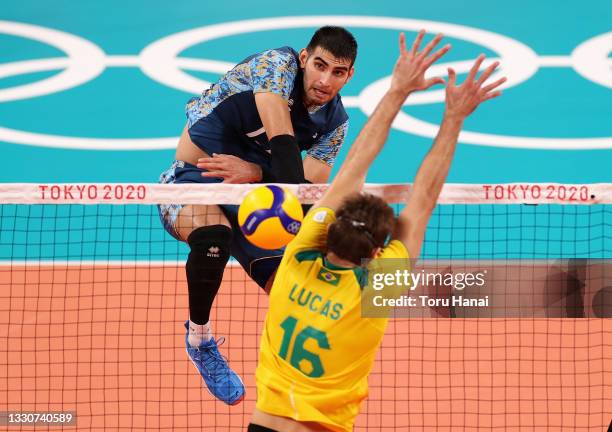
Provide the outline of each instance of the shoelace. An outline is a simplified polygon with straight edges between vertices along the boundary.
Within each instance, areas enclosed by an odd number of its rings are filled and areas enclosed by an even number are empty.
[[[206,351],[209,353],[209,357],[206,363],[203,364],[206,371],[214,380],[216,383],[218,377],[226,376],[229,372],[229,368],[227,364],[227,359],[220,354],[218,347],[222,345],[225,341],[225,337],[221,337],[215,342],[217,342],[216,346],[211,344],[209,347],[199,348],[200,351]]]

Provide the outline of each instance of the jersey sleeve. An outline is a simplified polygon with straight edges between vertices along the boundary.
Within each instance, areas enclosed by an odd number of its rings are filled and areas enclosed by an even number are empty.
[[[309,249],[323,250],[326,246],[328,226],[336,220],[335,213],[332,209],[324,207],[319,207],[313,209],[307,214],[297,235],[287,246],[286,253],[296,252],[300,250]]]
[[[332,167],[334,163],[347,134],[348,128],[348,119],[345,122],[329,133],[322,135],[316,143],[307,151],[307,155]]]
[[[250,70],[252,89],[253,93],[272,93],[280,95],[283,99],[288,100],[293,89],[295,80],[298,70],[297,62],[294,56],[289,52],[285,52],[278,50],[270,50],[260,53],[249,60],[248,65]]]

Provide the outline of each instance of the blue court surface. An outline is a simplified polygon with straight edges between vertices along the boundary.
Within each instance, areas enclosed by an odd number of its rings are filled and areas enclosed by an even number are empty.
[[[120,2],[26,1],[2,4],[0,15],[0,151],[4,160],[0,182],[156,182],[160,173],[172,162],[177,138],[185,122],[184,103],[232,65],[254,52],[287,44],[297,49],[305,46],[315,28],[328,23],[347,26],[360,43],[355,76],[341,93],[351,121],[347,144],[352,142],[379,98],[398,54],[397,39],[399,31],[405,31],[410,41],[421,27],[432,33],[443,32],[453,47],[437,69],[443,75],[448,65],[463,71],[480,52],[501,60],[509,84],[502,97],[483,105],[466,123],[448,180],[453,183],[549,182],[572,183],[612,182],[612,8],[608,0],[586,0],[581,3],[519,0],[514,2],[382,2],[326,1],[298,2],[273,1],[232,3],[141,1]],[[409,98],[390,135],[388,144],[371,170],[367,181],[375,183],[412,182],[415,171],[431,143],[443,111],[443,91],[439,89]],[[582,226],[604,230],[607,212],[584,222]],[[596,234],[597,244],[585,246],[588,254],[610,250]],[[44,210],[5,208],[5,217],[21,211],[40,212],[44,221]],[[95,209],[102,224],[108,211],[111,221],[113,209]],[[13,258],[31,256],[15,247],[11,252]],[[125,251],[126,243],[116,245],[127,258],[139,253]],[[34,258],[50,257],[41,245]],[[174,241],[159,228],[160,241]],[[500,210],[504,218],[513,213],[511,207]],[[341,162],[350,145],[344,145],[340,157]],[[529,223],[531,233],[539,225]]]

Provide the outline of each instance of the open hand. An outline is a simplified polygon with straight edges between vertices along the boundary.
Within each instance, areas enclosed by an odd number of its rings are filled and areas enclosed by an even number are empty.
[[[439,77],[426,79],[425,74],[430,66],[450,50],[451,46],[448,44],[433,54],[431,54],[444,35],[439,34],[431,41],[427,44],[423,50],[419,52],[420,45],[425,35],[425,31],[421,30],[415,40],[410,51],[406,50],[406,41],[404,33],[400,33],[399,42],[400,54],[393,71],[391,86],[391,90],[397,90],[407,95],[413,91],[426,90],[436,84],[444,84],[445,80]]]
[[[456,85],[456,73],[452,68],[448,68],[448,72],[449,80],[446,89],[446,115],[452,116],[456,116],[463,119],[470,115],[481,103],[487,100],[492,99],[501,95],[501,91],[495,90],[507,80],[505,76],[488,85],[484,85],[487,80],[499,66],[499,62],[495,62],[485,69],[481,75],[476,81],[476,76],[485,57],[482,53],[475,62],[463,84],[459,86]]]

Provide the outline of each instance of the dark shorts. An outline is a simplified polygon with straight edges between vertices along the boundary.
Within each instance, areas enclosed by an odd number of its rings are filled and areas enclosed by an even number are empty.
[[[268,280],[278,267],[285,249],[269,250],[259,248],[250,243],[243,235],[237,222],[238,205],[218,205],[230,223],[232,228],[233,234],[231,248],[231,254],[240,264],[247,273],[260,287],[264,288]],[[222,179],[201,177],[202,170],[191,164],[181,161],[174,161],[170,168],[160,175],[159,182],[163,184],[196,183],[220,183]],[[160,218],[166,231],[178,240],[182,240],[176,230],[176,221],[179,213],[184,206],[180,204],[158,205]]]

